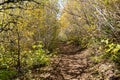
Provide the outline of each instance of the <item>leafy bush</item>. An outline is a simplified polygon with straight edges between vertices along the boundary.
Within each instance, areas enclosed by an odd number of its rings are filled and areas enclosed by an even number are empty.
[[[32,49],[26,50],[21,51],[20,59],[21,63],[21,70],[24,70],[25,68],[25,71],[32,68],[39,68],[46,65],[49,65],[50,60],[49,55],[48,56],[43,48],[43,47],[42,43],[38,43],[38,45],[34,45],[30,48]],[[12,80],[9,78],[11,78],[17,74],[17,69],[16,71],[17,63],[17,56],[15,52],[11,54],[11,52],[9,51],[4,52],[4,47],[1,46],[0,49],[1,50],[0,55],[0,80]]]
[[[43,46],[41,43],[37,45],[33,45],[31,49],[27,50],[25,50],[21,51],[21,60],[20,58],[21,62],[21,66],[22,68],[26,68],[31,67],[35,65],[39,65],[40,68],[41,64],[43,66],[44,65],[48,65],[50,61],[49,56],[49,54],[48,56],[43,48]],[[11,51],[4,52],[4,48],[0,48],[1,51],[0,56],[0,69],[12,69],[16,68],[17,64],[17,56],[15,52],[13,53],[9,52]]]
[[[48,65],[50,60],[48,55],[46,54],[44,49],[43,48],[42,44],[38,44],[40,45],[34,45],[32,46],[33,50],[29,51],[24,51],[24,56],[23,54],[24,57],[22,61],[22,63],[25,65],[23,66],[30,67],[31,67],[35,65],[41,66],[42,65]]]
[[[0,70],[0,80],[12,80],[9,78],[13,78],[11,77],[16,75],[16,71],[12,71],[3,69],[4,70]]]
[[[105,53],[104,57],[113,61],[116,63],[120,64],[120,44],[115,43],[111,42],[107,39],[108,40],[102,40],[102,41],[105,45],[104,49]]]

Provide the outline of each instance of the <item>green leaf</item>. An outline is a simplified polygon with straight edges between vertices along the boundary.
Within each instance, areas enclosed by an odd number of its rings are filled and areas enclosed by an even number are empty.
[[[36,45],[33,45],[32,48],[35,49],[36,47]]]

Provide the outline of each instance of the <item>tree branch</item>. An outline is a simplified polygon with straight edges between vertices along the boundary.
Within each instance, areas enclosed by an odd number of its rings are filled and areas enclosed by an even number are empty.
[[[37,4],[42,4],[34,0],[8,0],[6,1],[2,2],[1,1],[0,6],[6,4],[12,3],[16,3],[28,1],[29,2],[33,2]]]

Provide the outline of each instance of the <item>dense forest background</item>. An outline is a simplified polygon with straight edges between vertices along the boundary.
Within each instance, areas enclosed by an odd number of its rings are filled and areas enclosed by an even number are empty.
[[[120,1],[118,0],[0,0],[0,80],[32,80],[32,79],[36,80],[40,80],[44,79],[39,77],[30,77],[32,76],[31,72],[35,70],[46,66],[48,67],[55,64],[56,63],[52,64],[52,59],[60,54],[75,53],[80,52],[86,49],[89,49],[89,57],[93,64],[94,65],[101,63],[100,66],[101,65],[106,62],[112,63],[112,66],[115,67],[116,71],[114,71],[114,76],[120,77],[119,75],[120,73],[120,17]],[[46,80],[67,80],[62,78],[58,79],[45,79]],[[70,49],[69,45],[75,47],[75,52],[74,49],[68,50]],[[98,76],[96,79],[89,79],[92,80],[99,80]],[[63,49],[66,45],[69,49]],[[88,80],[84,78],[82,79],[79,80]],[[39,74],[36,75],[40,75],[40,73]],[[104,79],[106,79],[105,76]],[[71,55],[66,55],[69,56]],[[90,64],[92,63],[87,63]],[[41,72],[42,70],[39,71]],[[25,75],[28,74],[27,76]],[[71,80],[73,79],[68,79]]]

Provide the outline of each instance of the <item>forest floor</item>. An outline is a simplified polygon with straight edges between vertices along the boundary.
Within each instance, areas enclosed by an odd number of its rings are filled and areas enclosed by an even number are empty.
[[[37,69],[33,71],[32,72],[32,78],[35,78],[35,80],[120,80],[120,78],[118,78],[114,77],[116,71],[114,70],[116,70],[113,63],[107,61],[103,61],[98,63],[95,63],[95,62],[91,60],[91,56],[94,56],[92,55],[91,54],[91,49],[85,49],[81,50],[79,46],[65,44],[61,44],[59,48],[60,52],[61,53],[57,53],[59,54],[51,58],[51,66],[41,68],[40,70],[38,69]],[[41,78],[43,79],[40,79]]]

